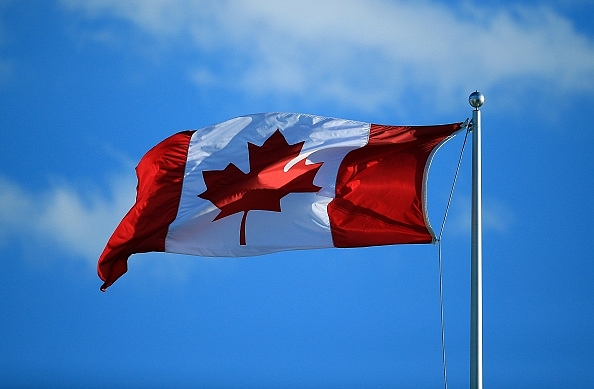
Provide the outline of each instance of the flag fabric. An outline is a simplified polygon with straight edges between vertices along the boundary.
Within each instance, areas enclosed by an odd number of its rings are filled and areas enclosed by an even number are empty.
[[[138,180],[136,202],[115,230],[98,261],[98,275],[104,282],[103,291],[127,271],[127,261],[131,254],[154,251],[207,256],[253,256],[287,250],[417,243],[431,243],[435,237],[428,220],[426,205],[426,185],[428,170],[434,152],[462,127],[462,123],[430,126],[390,126],[294,113],[264,113],[240,117],[198,130],[180,132],[159,143],[142,158],[136,169]]]

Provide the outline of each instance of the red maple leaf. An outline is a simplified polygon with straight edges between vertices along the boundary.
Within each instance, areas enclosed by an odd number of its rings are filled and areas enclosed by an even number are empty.
[[[239,212],[244,212],[241,222],[240,231],[240,245],[246,245],[245,233],[247,213],[251,210],[261,210],[281,212],[280,200],[289,193],[306,192],[316,192],[322,188],[313,184],[313,179],[323,163],[305,164],[305,158],[300,160],[285,171],[286,165],[300,154],[304,141],[289,146],[281,132],[277,129],[262,145],[258,146],[248,142],[248,148],[250,167],[249,173],[243,173],[238,167],[230,162],[224,170],[202,171],[207,190],[197,196],[210,201],[221,210],[212,222]]]

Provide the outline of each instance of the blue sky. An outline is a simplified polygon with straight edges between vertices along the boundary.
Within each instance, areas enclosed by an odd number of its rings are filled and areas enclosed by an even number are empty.
[[[128,272],[105,293],[100,293],[95,263],[108,238],[133,201],[136,187],[134,166],[150,147],[179,130],[199,128],[245,114],[272,111],[300,112],[387,124],[434,124],[461,121],[472,115],[467,97],[475,88],[483,92],[484,300],[484,382],[490,388],[569,388],[594,386],[594,262],[589,238],[594,214],[591,147],[594,142],[594,4],[585,0],[460,2],[432,1],[198,1],[98,0],[0,1],[0,387],[133,387],[434,388],[443,386],[440,332],[438,248],[430,245],[290,252],[251,258],[221,259],[154,253],[132,256]],[[443,239],[443,276],[448,384],[452,389],[469,385],[470,146],[466,151]],[[439,230],[462,142],[460,135],[437,152],[429,176],[429,209],[432,226]]]

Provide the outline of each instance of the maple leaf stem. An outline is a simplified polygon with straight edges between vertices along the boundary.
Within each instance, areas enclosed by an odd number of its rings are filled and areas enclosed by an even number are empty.
[[[246,219],[248,211],[244,211],[243,216],[241,221],[240,230],[240,245],[246,245]]]

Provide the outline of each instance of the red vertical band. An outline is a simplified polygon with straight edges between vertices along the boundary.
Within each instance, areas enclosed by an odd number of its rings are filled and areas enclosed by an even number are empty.
[[[102,292],[127,271],[127,261],[130,255],[137,253],[155,251],[164,251],[166,234],[169,226],[176,218],[181,194],[189,143],[194,131],[184,131],[176,134],[162,141],[145,154],[139,163],[136,169],[138,179],[137,194],[135,204],[125,216],[112,235],[98,261],[98,275],[104,282],[101,288]]]
[[[335,199],[329,203],[328,210],[333,242],[336,247],[358,247],[376,245],[415,243],[431,243],[433,238],[426,223],[423,201],[424,172],[432,151],[441,142],[460,128],[460,123],[435,126],[416,126],[412,127],[371,125],[369,142],[366,146],[352,151],[345,157],[339,168],[337,178]]]

